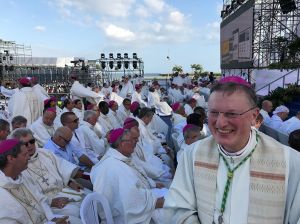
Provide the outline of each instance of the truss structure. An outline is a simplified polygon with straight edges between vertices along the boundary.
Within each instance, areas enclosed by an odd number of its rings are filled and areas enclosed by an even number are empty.
[[[287,13],[283,13],[280,4],[280,0],[259,0],[261,1],[256,1],[254,11],[254,27],[253,50],[253,68],[265,68],[273,63],[277,63],[286,61],[289,57],[289,53],[287,49],[287,46],[298,38],[299,38],[300,20],[300,0],[295,0],[296,9],[292,11]]]
[[[17,70],[18,69],[22,68],[23,64],[26,61],[29,65],[32,60],[32,51],[31,46],[22,44],[18,44],[14,41],[7,41],[0,39],[0,76],[1,80],[8,80],[10,81],[15,79],[19,77]]]
[[[30,46],[18,44],[14,41],[5,41],[0,39],[0,79],[9,82],[17,80],[20,77],[37,77],[41,84],[64,83],[67,85],[70,79],[70,76],[75,75],[80,82],[84,84],[91,83],[98,85],[118,79],[125,75],[140,75],[144,76],[144,63],[142,59],[137,57],[137,53],[133,53],[133,57],[129,58],[126,52],[122,58],[120,53],[118,53],[116,59],[111,52],[108,59],[102,53],[100,59],[92,60],[86,60],[79,58],[73,58],[72,61],[68,61],[68,65],[57,65],[57,58],[32,58],[32,51]]]
[[[117,79],[121,78],[122,76],[129,75],[131,76],[138,75],[144,76],[144,63],[142,59],[137,57],[133,58],[126,58],[120,57],[118,58],[102,58],[98,60],[99,64],[98,69],[99,67],[98,72],[101,74],[102,82],[110,82]]]
[[[270,64],[277,63],[281,63],[290,60],[289,62],[294,61],[299,61],[300,58],[295,58],[291,59],[287,47],[289,44],[294,42],[300,36],[300,0],[255,0],[253,14],[253,38],[252,49],[253,65],[250,69],[267,68]],[[222,19],[226,19],[226,17],[235,13],[239,7],[247,1],[245,0],[223,0],[223,8],[221,14]],[[296,7],[292,10],[284,11],[281,4],[286,4],[286,2],[294,2]]]

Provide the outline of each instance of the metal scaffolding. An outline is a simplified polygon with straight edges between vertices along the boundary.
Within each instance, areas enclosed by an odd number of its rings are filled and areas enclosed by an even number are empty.
[[[253,39],[252,48],[253,66],[248,69],[266,68],[271,64],[276,63],[300,61],[300,58],[296,58],[289,53],[288,46],[299,38],[300,30],[300,0],[255,0],[253,14]],[[223,8],[221,12],[222,19],[225,20],[228,16],[233,14],[238,10],[240,6],[249,1],[241,0],[223,0]]]
[[[60,61],[61,58],[52,58],[32,57],[32,51],[30,46],[18,44],[14,41],[5,41],[0,39],[0,79],[9,82],[14,81],[20,77],[37,77],[41,84],[46,84],[65,83],[67,86],[71,76],[76,76],[77,80],[84,84],[91,83],[97,85],[101,85],[106,82],[112,82],[112,81],[120,78],[125,75],[140,75],[144,76],[144,63],[142,59],[137,57],[137,53],[133,53],[133,57],[129,58],[127,53],[125,53],[123,58],[119,52],[116,58],[114,58],[112,52],[107,59],[102,52],[100,59],[92,60],[86,60],[82,58],[74,58],[68,60]]]
[[[19,69],[23,67],[25,61],[27,64],[31,64],[32,60],[32,50],[30,45],[18,44],[14,41],[7,41],[0,39],[0,76],[1,80],[5,80],[10,81],[14,80],[20,76],[17,71]]]
[[[102,82],[110,82],[114,80],[119,79],[123,76],[126,75],[134,76],[135,75],[139,75],[144,76],[144,63],[142,59],[137,57],[137,53],[133,53],[133,57],[129,58],[127,53],[124,54],[123,58],[120,53],[118,53],[116,58],[114,58],[112,53],[110,53],[108,58],[105,57],[105,54],[101,54],[101,58],[98,60],[99,64],[98,68],[101,75]]]
[[[254,11],[254,27],[253,50],[253,68],[267,68],[270,64],[283,62],[288,60],[289,56],[290,56],[287,48],[289,44],[295,41],[299,36],[300,12],[300,0],[294,1],[297,8],[289,12],[284,11],[280,4],[281,0],[259,0],[261,1],[256,1]]]

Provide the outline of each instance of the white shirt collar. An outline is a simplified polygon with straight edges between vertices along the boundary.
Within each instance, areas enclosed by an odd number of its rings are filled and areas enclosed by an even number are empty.
[[[239,151],[234,153],[230,153],[225,150],[221,145],[218,145],[218,149],[219,151],[229,163],[229,164],[234,165],[232,164],[236,165],[246,157],[253,149],[256,145],[257,141],[256,140],[256,136],[257,132],[253,129],[251,129],[250,136],[248,142],[244,148]]]

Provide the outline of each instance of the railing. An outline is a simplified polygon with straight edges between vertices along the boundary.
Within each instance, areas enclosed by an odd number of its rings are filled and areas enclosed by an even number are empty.
[[[300,70],[299,69],[295,70],[297,69],[293,70],[289,72],[281,77],[278,78],[274,80],[268,84],[264,86],[257,90],[255,91],[257,92],[261,91],[261,90],[266,88],[267,86],[268,88],[268,93],[270,93],[271,85],[281,79],[282,79],[282,88],[285,88],[285,82],[286,76],[290,75],[291,74],[296,71],[297,71],[297,82],[296,80],[297,84],[298,84],[300,76],[299,71],[300,73]]]

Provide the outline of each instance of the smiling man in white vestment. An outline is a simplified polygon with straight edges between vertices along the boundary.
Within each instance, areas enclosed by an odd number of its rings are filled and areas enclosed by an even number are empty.
[[[191,145],[191,149],[186,149],[180,159],[175,176],[164,206],[165,223],[201,223],[208,224],[215,223],[226,224],[267,223],[278,224],[299,223],[300,213],[300,191],[299,186],[300,176],[298,172],[300,161],[300,153],[251,128],[251,124],[260,111],[256,105],[256,95],[247,82],[237,77],[228,77],[221,80],[217,85],[212,88],[208,104],[208,122],[212,135]]]

